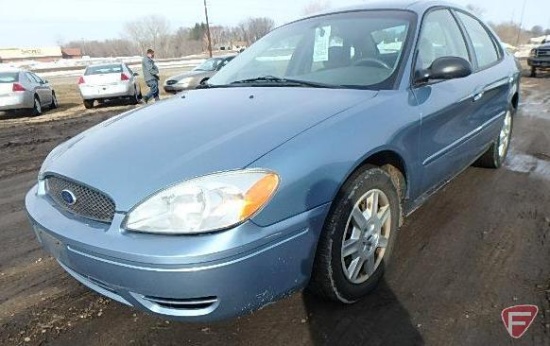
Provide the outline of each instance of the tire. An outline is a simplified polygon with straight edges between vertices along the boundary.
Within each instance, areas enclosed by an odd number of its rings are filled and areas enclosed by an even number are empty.
[[[140,97],[137,91],[137,88],[135,88],[134,91],[134,95],[131,96],[130,101],[132,105],[136,105],[139,104],[140,100]]]
[[[57,109],[59,105],[58,102],[57,98],[55,93],[52,92],[52,101],[50,105],[50,109]]]
[[[42,113],[42,106],[39,98],[37,97],[39,96],[35,96],[34,99],[34,103],[32,111],[32,116],[40,116]]]
[[[532,67],[531,70],[530,77],[532,78],[536,78],[537,76],[536,68],[534,67]]]
[[[84,100],[83,103],[84,103],[84,107],[87,109],[92,109],[94,105],[94,100]]]
[[[485,168],[497,169],[501,167],[507,156],[513,131],[513,126],[515,110],[511,105],[505,115],[505,119],[503,125],[499,134],[486,152],[475,162],[474,166]]]
[[[346,304],[352,304],[366,295],[375,288],[382,276],[390,258],[401,218],[401,207],[397,189],[388,173],[382,169],[372,166],[366,166],[348,179],[337,196],[325,223],[318,245],[311,280],[307,289],[323,298]],[[371,217],[376,209],[377,218]],[[344,247],[348,250],[344,254]]]

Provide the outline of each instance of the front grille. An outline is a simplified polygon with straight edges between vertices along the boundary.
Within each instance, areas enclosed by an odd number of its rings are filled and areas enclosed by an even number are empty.
[[[169,80],[165,83],[168,85],[172,85],[177,84],[178,81],[176,80]]]
[[[97,221],[108,223],[112,222],[115,212],[115,205],[111,198],[98,191],[66,179],[54,176],[46,177],[46,185],[47,193],[56,203],[59,207],[79,216]],[[64,193],[74,197],[74,201],[69,202],[62,197]]]
[[[538,49],[536,53],[536,56],[539,57],[550,57],[550,49]]]

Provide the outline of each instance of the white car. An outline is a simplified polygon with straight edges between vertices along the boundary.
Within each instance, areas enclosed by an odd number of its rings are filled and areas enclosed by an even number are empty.
[[[142,97],[141,89],[137,78],[138,74],[133,72],[125,63],[112,63],[110,64],[92,65],[87,67],[83,76],[80,77],[78,83],[80,92],[85,108],[89,109],[93,108],[95,100],[101,103],[110,100],[123,99],[127,99],[134,104],[138,104]]]
[[[44,80],[32,72],[21,69],[2,69],[0,72],[0,111],[13,111],[26,110],[30,111],[32,115],[37,116],[41,114],[44,107],[53,108],[58,108],[58,102],[53,88],[49,85],[48,81]]]

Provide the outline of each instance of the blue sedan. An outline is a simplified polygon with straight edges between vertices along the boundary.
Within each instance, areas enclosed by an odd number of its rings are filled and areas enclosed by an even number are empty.
[[[26,206],[37,238],[67,272],[87,287],[119,302],[169,318],[190,321],[210,321],[234,317],[262,307],[305,287],[321,297],[348,304],[358,301],[376,286],[389,262],[402,220],[470,164],[498,169],[507,156],[517,106],[520,72],[514,58],[506,52],[491,29],[466,10],[442,2],[414,2],[407,4],[364,5],[305,18],[274,30],[232,61],[199,90],[193,90],[157,104],[121,114],[65,142],[51,152],[39,172],[38,183],[26,196]]]

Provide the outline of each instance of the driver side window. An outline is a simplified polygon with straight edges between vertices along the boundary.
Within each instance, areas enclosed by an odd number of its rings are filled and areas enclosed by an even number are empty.
[[[418,46],[419,53],[417,60],[417,69],[428,69],[436,59],[443,57],[459,57],[471,62],[466,44],[462,33],[455,19],[452,15],[449,10],[436,10],[429,13],[424,20]]]

